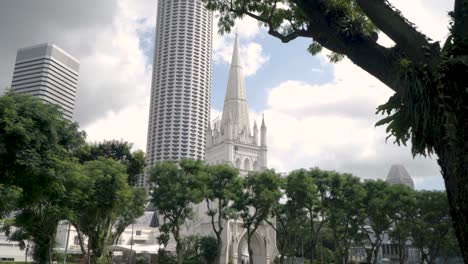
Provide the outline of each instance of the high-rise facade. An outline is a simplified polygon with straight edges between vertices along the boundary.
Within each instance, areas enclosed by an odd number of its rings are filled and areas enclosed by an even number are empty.
[[[18,93],[24,93],[36,96],[49,103],[57,105],[67,119],[72,120],[78,81],[79,65],[79,61],[60,48],[53,44],[46,43],[38,45],[19,49],[17,53],[12,82],[12,90]]]
[[[178,160],[187,158],[204,160],[206,137],[206,129],[208,125],[210,112],[212,64],[212,13],[205,8],[201,0],[166,0],[158,2],[152,83],[147,142],[147,166],[153,166],[156,162],[166,160]]]

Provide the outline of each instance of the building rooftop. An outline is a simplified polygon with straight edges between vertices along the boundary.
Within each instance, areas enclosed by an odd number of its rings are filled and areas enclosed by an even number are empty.
[[[386,182],[393,185],[394,184],[402,184],[414,189],[414,183],[410,175],[403,165],[397,164],[395,164],[390,167],[390,169],[386,178]]]

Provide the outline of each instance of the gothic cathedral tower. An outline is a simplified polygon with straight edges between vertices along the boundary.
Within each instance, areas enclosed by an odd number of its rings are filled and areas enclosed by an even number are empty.
[[[243,69],[240,57],[238,38],[236,34],[232,59],[222,115],[221,120],[218,120],[208,127],[207,135],[206,162],[209,164],[228,164],[238,168],[244,177],[250,171],[257,171],[267,169],[266,125],[263,119],[259,130],[256,122],[254,122],[253,131],[251,130],[246,92],[243,73]]]

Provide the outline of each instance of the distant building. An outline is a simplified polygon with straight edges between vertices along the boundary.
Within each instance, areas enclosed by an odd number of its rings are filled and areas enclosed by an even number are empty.
[[[0,233],[0,262],[16,262],[25,261],[32,262],[32,250],[31,245],[32,245],[29,241],[25,241],[26,245],[26,249],[21,249],[19,241],[10,241],[8,237],[7,237],[5,233]],[[3,225],[3,220],[0,220],[0,229]]]
[[[156,254],[159,246],[157,239],[159,235],[159,220],[154,208],[147,207],[144,212],[143,215],[136,219],[134,225],[130,224],[122,233],[117,241],[112,246],[111,250],[117,253],[122,253],[114,255],[128,257],[132,251],[138,254],[147,253],[152,254]],[[58,226],[55,241],[55,248],[58,252],[63,253],[67,250],[67,254],[74,255],[82,255],[78,234],[75,228],[66,221],[62,221]],[[87,248],[88,240],[86,236],[82,236],[84,248]],[[119,263],[125,263],[121,258]],[[126,254],[122,254],[123,251]]]
[[[403,165],[395,164],[393,165],[392,165],[386,178],[386,182],[390,184],[402,184],[414,189],[414,183],[411,177]]]
[[[73,116],[76,93],[78,80],[79,66],[79,61],[55,45],[46,43],[38,45],[19,49],[17,53],[12,82],[11,86],[14,92],[28,94],[39,97],[45,101],[59,106],[63,114],[67,119],[72,120]]]

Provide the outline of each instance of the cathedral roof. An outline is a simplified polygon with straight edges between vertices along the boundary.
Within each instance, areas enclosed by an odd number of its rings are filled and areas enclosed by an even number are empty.
[[[413,181],[411,177],[403,165],[395,164],[393,165],[392,165],[387,176],[386,181],[387,183],[392,184],[403,184],[408,186],[413,189],[414,189],[414,185]]]
[[[244,80],[242,63],[240,57],[239,45],[237,33],[236,34],[232,58],[229,75],[229,78],[226,92],[222,116],[222,124],[230,121],[233,126],[237,126],[239,132],[246,128],[250,132],[249,113],[245,85]]]

